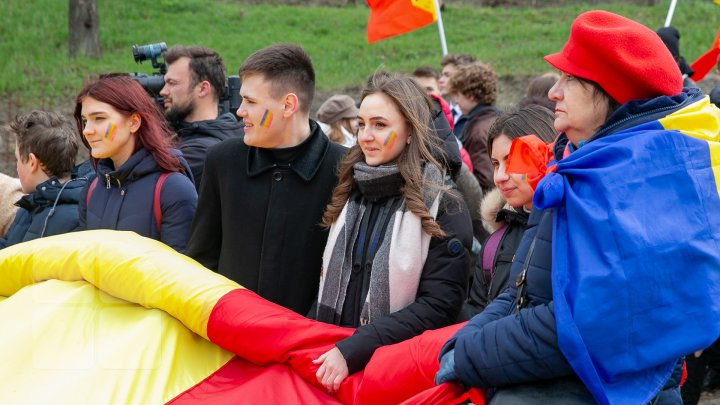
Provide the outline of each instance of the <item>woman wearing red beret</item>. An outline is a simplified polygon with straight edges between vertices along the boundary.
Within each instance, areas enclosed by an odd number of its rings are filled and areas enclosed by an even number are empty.
[[[544,57],[562,75],[549,92],[549,98],[556,103],[554,127],[559,132],[549,173],[537,186],[527,229],[512,261],[509,288],[447,342],[440,354],[441,364],[435,382],[459,381],[466,386],[489,388],[490,404],[530,403],[681,404],[679,389],[683,355],[709,346],[720,333],[720,279],[717,275],[720,252],[720,113],[698,89],[682,89],[682,76],[672,56],[655,32],[636,22],[606,11],[591,11],[579,15],[572,25],[569,40],[560,52]]]

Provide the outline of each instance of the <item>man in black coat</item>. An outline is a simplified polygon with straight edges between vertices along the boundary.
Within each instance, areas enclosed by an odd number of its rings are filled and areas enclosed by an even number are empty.
[[[191,169],[197,190],[199,191],[207,149],[215,144],[227,139],[243,135],[242,124],[229,112],[218,117],[218,101],[224,90],[226,81],[224,64],[220,56],[212,49],[198,46],[188,47],[176,45],[165,52],[164,57],[169,69],[164,77],[165,85],[159,94],[163,97],[165,114],[180,138],[180,148]]]
[[[347,149],[329,141],[315,122],[309,119],[309,110],[314,93],[315,74],[309,57],[300,46],[285,44],[278,44],[259,50],[248,58],[240,68],[242,103],[237,113],[244,123],[245,137],[225,141],[211,148],[207,155],[204,180],[201,189],[188,249],[188,255],[267,299],[304,315],[310,309],[318,290],[322,256],[328,232],[320,226],[324,208],[328,204],[337,179],[337,168]]]

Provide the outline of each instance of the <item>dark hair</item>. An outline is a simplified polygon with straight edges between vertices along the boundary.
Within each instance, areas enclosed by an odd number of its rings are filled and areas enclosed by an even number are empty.
[[[490,105],[495,103],[497,96],[497,76],[490,66],[482,63],[474,63],[458,67],[457,72],[449,79],[449,87],[450,93],[456,93],[471,97],[477,102]]]
[[[439,79],[440,75],[438,71],[429,66],[421,66],[414,70],[411,76],[416,77],[428,78]]]
[[[442,156],[443,152],[439,144],[439,139],[428,125],[431,121],[432,107],[429,99],[422,88],[412,79],[406,76],[398,75],[390,76],[378,75],[371,81],[371,85],[362,92],[361,100],[372,94],[383,94],[391,99],[407,122],[412,131],[412,141],[407,145],[398,158],[397,163],[404,182],[401,191],[406,200],[408,209],[418,216],[421,220],[423,230],[432,236],[443,237],[444,233],[433,217],[429,213],[424,201],[423,187],[433,187],[423,180],[423,164],[434,164],[439,170],[443,167],[434,156]],[[333,192],[331,201],[326,208],[322,222],[325,227],[330,227],[339,216],[352,191],[356,188],[353,165],[365,159],[359,143],[350,149],[340,164],[338,182]]]
[[[60,178],[70,174],[74,166],[78,151],[80,141],[71,121],[59,113],[35,110],[25,115],[17,115],[10,125],[10,131],[15,135],[20,159],[26,163],[30,153],[35,155],[39,161],[40,167],[49,177],[56,176]]]
[[[90,97],[96,100],[110,105],[121,114],[128,117],[132,114],[138,114],[141,119],[140,127],[136,133],[135,151],[144,148],[151,154],[158,165],[164,170],[170,172],[185,171],[177,156],[170,151],[175,136],[155,102],[151,99],[141,85],[126,74],[110,74],[85,84],[77,96],[74,116],[78,130],[81,135],[83,130],[82,111],[82,103],[85,98]],[[83,143],[91,150],[83,135]],[[95,163],[98,159],[92,158]]]
[[[315,72],[310,58],[302,47],[294,44],[275,44],[255,52],[246,59],[239,69],[241,80],[250,75],[259,74],[269,83],[272,97],[278,98],[288,93],[295,93],[300,101],[299,110],[308,114],[314,97],[315,85]]]
[[[543,97],[547,98],[549,91],[553,86],[560,78],[559,74],[553,73],[546,73],[539,76],[534,77],[529,83],[526,92],[526,97]]]
[[[476,62],[476,58],[469,54],[465,54],[456,53],[452,54],[447,54],[442,58],[440,63],[443,67],[447,65],[451,64],[458,67],[464,65],[470,64]]]
[[[226,79],[225,68],[222,58],[213,50],[209,48],[200,46],[193,46],[187,47],[179,45],[175,45],[166,51],[164,55],[164,59],[169,66],[184,56],[189,58],[189,69],[191,73],[191,86],[195,86],[202,81],[208,81],[214,90],[216,101],[220,98],[224,92]]]
[[[527,135],[533,134],[546,143],[552,143],[556,137],[557,133],[554,127],[554,113],[550,110],[539,105],[529,105],[524,107],[511,109],[496,119],[488,131],[487,150],[489,155],[492,157],[492,145],[495,139],[501,135],[505,135],[511,140]]]
[[[606,100],[608,112],[604,120],[606,120],[622,105],[613,98],[597,83],[593,81],[575,76],[576,79],[584,86],[588,86],[592,87],[594,99],[598,101],[598,98]]]

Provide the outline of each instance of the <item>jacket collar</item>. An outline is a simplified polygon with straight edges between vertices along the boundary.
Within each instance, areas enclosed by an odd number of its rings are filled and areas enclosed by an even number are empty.
[[[310,136],[302,143],[293,148],[297,148],[297,156],[290,162],[285,165],[295,172],[297,175],[305,181],[311,181],[318,170],[325,155],[329,147],[330,142],[321,130],[318,124],[314,121],[310,119]],[[248,159],[247,170],[248,176],[253,177],[284,164],[275,157],[272,151],[267,149],[254,147],[248,147]]]
[[[79,200],[81,191],[85,183],[86,178],[68,180],[66,183],[62,183],[57,177],[53,177],[37,185],[35,192],[25,195],[18,200],[15,205],[26,210],[31,211],[37,207],[51,205],[52,203],[77,204]]]

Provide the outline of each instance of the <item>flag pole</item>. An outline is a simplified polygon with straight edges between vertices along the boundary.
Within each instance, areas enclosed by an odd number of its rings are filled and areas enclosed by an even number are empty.
[[[665,22],[664,27],[669,27],[672,20],[677,2],[677,0],[671,0],[671,2],[667,16]]]
[[[434,5],[437,18],[437,21],[440,39],[442,50],[442,55],[444,56],[448,54],[447,46],[445,37],[444,28],[442,20],[440,7],[439,0],[433,0]],[[672,0],[675,1],[677,0]]]

